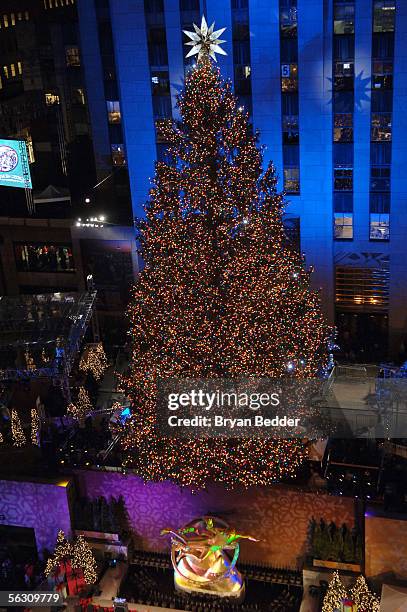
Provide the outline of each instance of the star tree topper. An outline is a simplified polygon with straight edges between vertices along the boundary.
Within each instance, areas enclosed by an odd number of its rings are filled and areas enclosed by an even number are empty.
[[[219,40],[219,36],[224,32],[226,28],[223,28],[213,32],[214,22],[209,28],[203,15],[200,28],[195,24],[193,24],[195,32],[183,31],[191,40],[184,44],[188,46],[193,46],[186,56],[187,58],[197,54],[198,56],[198,61],[207,54],[216,62],[216,53],[227,55],[227,54],[219,45],[227,41]]]

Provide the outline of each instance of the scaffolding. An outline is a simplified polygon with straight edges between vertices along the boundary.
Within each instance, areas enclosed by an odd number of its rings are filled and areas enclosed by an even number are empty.
[[[39,379],[50,379],[55,386],[61,387],[65,397],[70,401],[69,377],[74,361],[79,351],[81,343],[94,313],[96,290],[82,293],[57,293],[37,295],[5,296],[0,297],[0,382]]]

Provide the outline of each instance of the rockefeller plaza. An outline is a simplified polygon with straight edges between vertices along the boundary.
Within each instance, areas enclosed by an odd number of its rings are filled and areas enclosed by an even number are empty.
[[[407,612],[407,112],[407,4],[402,0],[2,0],[0,12],[0,558],[0,611],[41,609],[80,612]]]

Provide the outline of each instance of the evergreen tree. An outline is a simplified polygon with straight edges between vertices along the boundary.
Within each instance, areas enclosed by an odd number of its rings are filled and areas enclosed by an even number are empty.
[[[339,577],[339,574],[336,570],[333,574],[332,579],[328,586],[328,589],[323,601],[322,612],[339,612],[342,608],[342,604],[343,600],[347,598],[347,593],[345,588]]]
[[[82,535],[79,535],[76,539],[73,545],[72,568],[75,569],[82,569],[85,582],[89,585],[94,584],[97,580],[97,565],[91,549]]]
[[[133,344],[132,372],[127,381],[127,391],[133,400],[133,414],[126,424],[124,447],[128,451],[127,462],[146,480],[172,479],[184,486],[203,487],[208,480],[222,482],[229,486],[267,484],[282,477],[294,475],[305,455],[301,440],[271,440],[245,439],[240,441],[213,439],[198,440],[162,439],[155,430],[157,378],[181,378],[296,377],[314,377],[326,360],[326,346],[329,333],[321,313],[318,294],[310,290],[310,272],[306,270],[303,258],[288,244],[282,220],[284,197],[277,190],[277,176],[271,163],[263,172],[262,151],[245,112],[238,107],[229,82],[224,83],[206,53],[202,52],[196,67],[186,77],[185,87],[178,100],[181,122],[162,122],[161,133],[169,146],[167,161],[158,163],[146,210],[146,219],[139,224],[141,248],[145,266],[138,279],[129,311]]]
[[[67,561],[71,560],[73,552],[72,546],[70,542],[66,539],[64,532],[60,530],[57,536],[56,546],[53,554],[47,561],[45,571],[45,575],[49,576],[52,574],[62,566],[64,567],[64,571],[66,572],[66,565]]]
[[[364,576],[360,575],[357,580],[355,586],[351,590],[350,595],[351,599],[357,606],[357,610],[360,612],[379,612],[380,608],[380,603],[378,598],[370,591],[365,579]]]

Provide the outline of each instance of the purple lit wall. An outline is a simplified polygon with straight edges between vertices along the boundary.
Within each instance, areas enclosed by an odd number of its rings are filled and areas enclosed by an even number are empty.
[[[267,488],[257,487],[247,491],[226,491],[220,487],[210,487],[204,491],[194,494],[169,482],[145,484],[136,476],[110,472],[87,471],[76,474],[80,495],[91,498],[104,497],[123,497],[134,534],[136,547],[153,550],[168,550],[168,540],[158,535],[163,527],[180,527],[192,519],[206,514],[215,513],[223,517],[240,532],[254,535],[262,540],[257,544],[242,542],[241,557],[244,561],[265,562],[278,566],[296,566],[301,564],[307,548],[309,521],[313,516],[318,520],[323,517],[327,522],[334,521],[338,524],[345,523],[352,527],[354,523],[354,504],[352,499],[342,498],[290,489],[278,485]]]
[[[37,550],[41,556],[44,548],[53,551],[58,531],[62,529],[66,534],[70,534],[71,529],[68,496],[69,482],[65,481],[49,483],[0,480],[0,525],[34,528]]]

